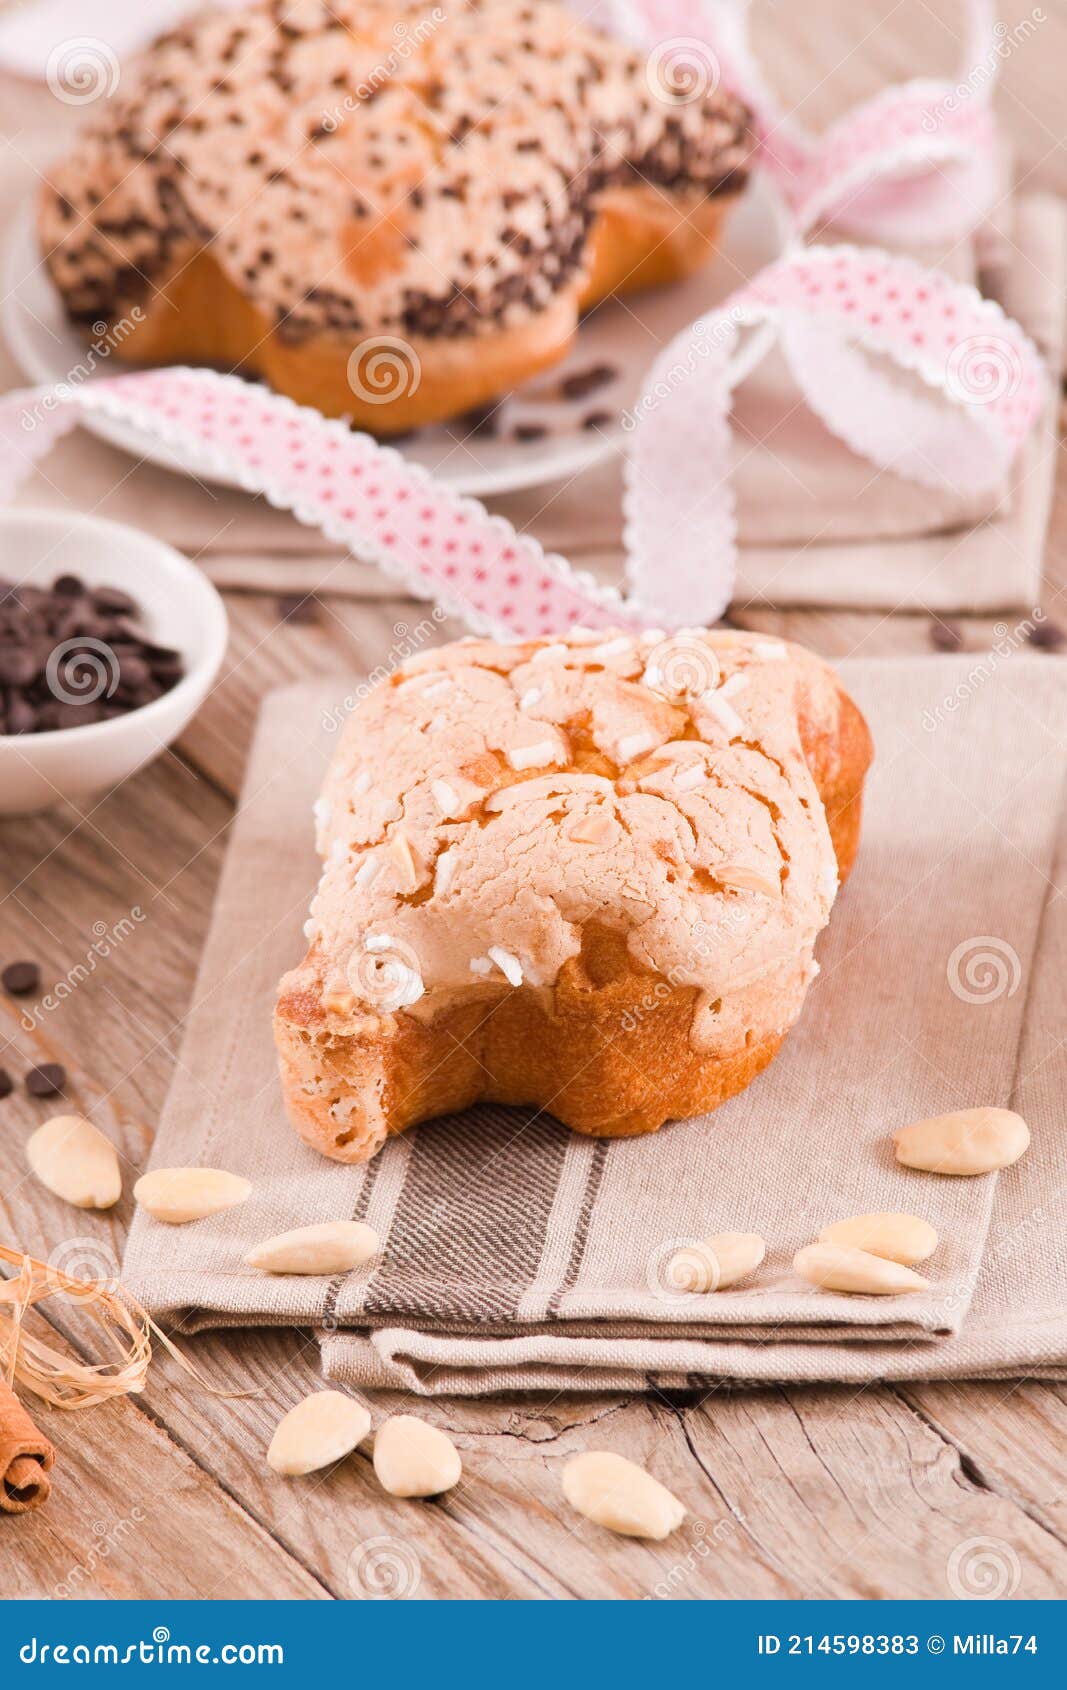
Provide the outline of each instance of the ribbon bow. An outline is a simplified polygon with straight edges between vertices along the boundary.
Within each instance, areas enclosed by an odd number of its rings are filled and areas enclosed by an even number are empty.
[[[740,95],[753,113],[757,165],[778,194],[784,253],[774,264],[675,338],[653,364],[641,399],[624,421],[631,434],[626,473],[627,599],[597,584],[476,503],[444,489],[392,449],[237,378],[180,368],[11,394],[0,402],[0,491],[9,490],[83,412],[114,416],[181,452],[201,474],[232,478],[381,567],[417,596],[433,598],[476,631],[518,639],[550,634],[570,626],[711,623],[729,604],[736,563],[734,501],[728,478],[732,390],[777,343],[807,404],[834,434],[876,465],[930,486],[972,491],[995,484],[1008,467],[1040,410],[1044,380],[1040,355],[1021,329],[975,290],[883,249],[807,242],[814,229],[846,220],[851,231],[893,242],[968,233],[992,200],[996,185],[995,132],[989,105],[1001,41],[987,0],[971,0],[965,61],[958,82],[916,81],[884,91],[814,139],[787,118],[764,85],[744,35],[744,8],[708,0],[596,0],[597,17],[642,46],[666,97],[695,97],[717,79]]]

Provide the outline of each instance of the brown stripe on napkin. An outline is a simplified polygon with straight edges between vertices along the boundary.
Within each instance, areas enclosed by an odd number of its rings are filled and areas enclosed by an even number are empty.
[[[386,1258],[361,1306],[367,1319],[418,1313],[435,1321],[484,1321],[514,1318],[519,1300],[536,1273],[568,1142],[567,1132],[548,1115],[490,1106],[441,1120],[420,1131],[388,1238]]]
[[[351,1208],[350,1219],[357,1222],[365,1222],[373,1193],[377,1174],[382,1164],[379,1158],[371,1162],[366,1170]],[[324,1299],[321,1320],[322,1327],[330,1331],[338,1324],[337,1301],[347,1280],[351,1277],[349,1273],[342,1273],[331,1281]]]

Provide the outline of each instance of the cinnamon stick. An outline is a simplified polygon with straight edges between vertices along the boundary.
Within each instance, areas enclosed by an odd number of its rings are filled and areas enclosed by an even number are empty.
[[[42,1505],[48,1498],[51,1487],[49,1472],[54,1463],[55,1452],[51,1442],[40,1433],[12,1390],[0,1379],[0,1511],[15,1514],[25,1513]]]

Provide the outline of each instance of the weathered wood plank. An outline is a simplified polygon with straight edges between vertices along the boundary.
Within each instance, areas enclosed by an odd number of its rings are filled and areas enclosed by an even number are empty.
[[[710,1398],[690,1420],[695,1451],[718,1475],[727,1473],[734,1487],[726,1499],[741,1508],[755,1533],[798,1571],[804,1597],[890,1597],[952,1595],[952,1556],[977,1537],[995,1539],[1017,1557],[1025,1575],[1019,1596],[1053,1596],[1067,1569],[1060,1542],[1007,1498],[983,1487],[957,1449],[920,1416],[901,1414],[893,1392],[885,1388],[790,1388]]]
[[[401,1504],[382,1497],[364,1453],[329,1474],[294,1484],[271,1476],[262,1457],[274,1420],[318,1379],[317,1354],[305,1333],[209,1334],[190,1346],[213,1376],[233,1390],[264,1387],[262,1395],[233,1402],[195,1393],[167,1361],[155,1371],[143,1403],[44,1419],[61,1452],[56,1487],[47,1510],[1,1528],[6,1594],[49,1596],[73,1581],[76,1595],[366,1596],[391,1575],[427,1596],[569,1597],[947,1594],[950,1555],[975,1537],[1004,1543],[1019,1560],[1019,1597],[1062,1590],[1067,1513],[1063,1460],[1067,1391],[1031,1383],[714,1392],[702,1403],[597,1397],[414,1405],[453,1433],[463,1452],[466,1479],[442,1504]],[[132,1173],[142,1166],[177,1051],[231,812],[260,698],[267,689],[312,673],[353,677],[391,661],[429,611],[386,595],[366,604],[326,594],[314,625],[285,622],[271,593],[230,592],[232,644],[219,686],[172,756],[143,772],[82,822],[68,813],[0,825],[0,954],[38,957],[50,984],[71,986],[31,1033],[18,1025],[18,1006],[0,997],[6,1066],[18,1075],[34,1060],[61,1059],[72,1072],[72,1097],[118,1141]],[[817,0],[815,10],[757,6],[761,51],[787,106],[816,127],[891,78],[956,66],[957,0],[906,0],[884,19]],[[666,1546],[622,1542],[571,1516],[558,1490],[566,1455],[601,1445],[644,1459],[690,1505],[691,1519]],[[18,1094],[0,1104],[1,1235],[114,1272],[130,1199],[106,1217],[72,1212],[22,1177],[21,1142],[51,1108]],[[1032,43],[1003,62],[1000,103],[1029,184],[1065,188],[1063,152],[1056,148],[1067,13],[1055,7]],[[737,622],[801,640],[830,655],[929,650],[928,619],[820,611],[778,613],[744,605]],[[1046,608],[1067,623],[1067,479],[1061,474],[1048,549]],[[551,491],[541,521],[554,542],[591,567],[612,567],[591,510],[587,534],[555,535]],[[993,619],[961,621],[967,646],[988,645]],[[402,1403],[384,1393],[372,1402],[376,1420]],[[118,933],[105,958],[91,952],[93,941]]]
[[[1005,1382],[940,1382],[896,1387],[899,1395],[961,1451],[961,1459],[986,1487],[1012,1499],[1064,1544],[1067,1538],[1067,1387],[1022,1380]]]
[[[27,956],[41,964],[44,996],[20,1002],[0,995],[1,1063],[20,1081],[27,1067],[44,1060],[61,1061],[70,1075],[66,1100],[32,1100],[20,1086],[0,1104],[0,1237],[78,1275],[114,1278],[131,1205],[129,1188],[145,1160],[180,1038],[180,1024],[208,914],[230,808],[195,772],[167,756],[82,817],[70,810],[0,823],[0,856],[6,872],[0,912],[3,960]],[[39,1515],[0,1520],[0,1533],[17,1553],[4,1554],[4,1594],[142,1597],[155,1594],[323,1597],[326,1593],[138,1407],[131,1400],[80,1413],[37,1412],[59,1453],[52,1499]],[[127,1193],[117,1208],[104,1214],[73,1210],[42,1188],[27,1172],[21,1147],[31,1131],[59,1106],[87,1112],[117,1144],[124,1161]],[[77,1331],[76,1313],[52,1323]]]
[[[498,1402],[426,1402],[387,1392],[368,1395],[375,1422],[396,1411],[415,1412],[450,1431],[462,1452],[465,1477],[458,1488],[433,1506],[396,1502],[380,1493],[365,1451],[328,1475],[300,1482],[280,1481],[263,1466],[263,1452],[280,1413],[318,1383],[316,1356],[303,1334],[256,1332],[239,1340],[212,1334],[196,1341],[195,1354],[213,1378],[237,1390],[258,1382],[262,1396],[220,1404],[186,1388],[167,1363],[146,1398],[188,1448],[312,1574],[340,1596],[363,1596],[372,1552],[361,1560],[359,1546],[382,1539],[381,1552],[427,1595],[573,1596],[586,1599],[950,1595],[952,1554],[979,1537],[1005,1544],[1020,1566],[1020,1595],[1049,1597],[1067,1575],[1067,1551],[1052,1529],[1016,1495],[984,1478],[968,1437],[957,1440],[891,1389],[798,1388],[711,1392],[704,1400],[545,1396]],[[685,1502],[691,1514],[676,1538],[660,1546],[617,1539],[573,1515],[561,1495],[563,1461],[583,1448],[616,1449],[647,1466]],[[1059,1427],[1051,1423],[1030,1439],[1035,1460],[1048,1460]]]
[[[84,1411],[36,1411],[37,1422],[57,1446],[57,1467],[48,1506],[21,1517],[0,1516],[0,1593],[5,1597],[102,1598],[123,1599],[153,1597],[227,1599],[251,1597],[325,1599],[329,1593],[279,1546],[245,1510],[220,1489],[162,1428],[155,1426],[131,1399]]]
[[[15,1092],[0,1103],[3,1128],[0,1152],[7,1177],[0,1195],[2,1234],[38,1254],[68,1248],[72,1239],[115,1264],[129,1199],[105,1216],[71,1210],[28,1178],[22,1155],[23,1140],[59,1105],[87,1113],[116,1143],[131,1172],[143,1166],[180,1041],[181,1026],[220,863],[231,807],[203,780],[173,756],[160,759],[83,817],[68,809],[0,823],[0,855],[5,871],[0,949],[5,961],[24,956],[39,962],[42,994],[18,1001],[0,993],[0,1062],[16,1080]],[[41,1061],[60,1061],[70,1076],[65,1100],[29,1098],[20,1082],[28,1069]]]
[[[169,1358],[161,1358],[144,1401],[206,1468],[335,1596],[360,1600],[376,1594],[379,1585],[394,1575],[410,1594],[439,1598],[506,1597],[529,1600],[568,1592],[520,1546],[512,1552],[505,1534],[492,1527],[483,1529],[467,1518],[466,1495],[480,1483],[477,1471],[466,1471],[458,1490],[433,1503],[397,1500],[385,1494],[375,1479],[367,1447],[330,1471],[297,1480],[280,1478],[266,1467],[265,1452],[279,1418],[309,1391],[322,1388],[317,1347],[306,1332],[256,1331],[240,1335],[206,1334],[185,1346],[216,1385],[237,1391],[255,1390],[257,1395],[224,1401],[192,1389]],[[377,1424],[399,1399],[375,1394],[369,1401]]]

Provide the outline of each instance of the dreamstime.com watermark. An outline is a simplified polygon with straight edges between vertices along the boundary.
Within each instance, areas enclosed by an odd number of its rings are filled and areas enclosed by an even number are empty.
[[[946,119],[952,116],[971,100],[982,95],[996,79],[1000,67],[1019,47],[1028,43],[1038,28],[1047,21],[1047,15],[1042,7],[1034,7],[1027,17],[1012,25],[998,20],[993,27],[994,42],[989,51],[975,64],[966,78],[960,81],[923,115],[922,128],[928,134],[935,134]]]
[[[936,705],[927,707],[922,714],[921,721],[924,732],[933,733],[949,718],[964,708],[970,699],[996,674],[999,664],[1016,652],[1031,639],[1037,626],[1045,620],[1044,611],[1038,607],[1011,629],[1003,622],[995,624],[993,642],[987,652],[978,657],[968,672],[951,693],[946,694]]]
[[[675,964],[663,976],[658,978],[636,999],[627,1006],[619,1020],[620,1031],[631,1034],[679,989],[693,986],[698,983],[695,959],[708,960],[722,943],[724,937],[731,932],[742,934],[750,921],[750,915],[746,907],[739,906],[727,910],[714,929],[698,918],[689,929],[694,948],[687,964]]]
[[[414,1546],[404,1539],[383,1534],[363,1540],[355,1547],[348,1558],[346,1573],[348,1588],[355,1598],[363,1600],[409,1600],[415,1598],[421,1583],[421,1561]]]
[[[65,1666],[116,1667],[129,1665],[180,1666],[201,1665],[282,1666],[286,1658],[281,1643],[257,1643],[189,1644],[172,1642],[169,1628],[157,1626],[150,1637],[131,1644],[91,1643],[54,1644],[31,1637],[19,1648],[19,1661],[26,1666]]]
[[[737,306],[711,320],[699,319],[692,325],[691,338],[684,355],[659,376],[633,407],[622,412],[621,425],[624,431],[631,432],[662,403],[694,376],[702,363],[717,353],[729,348],[738,329],[743,323],[743,314]]]
[[[364,403],[379,405],[414,396],[421,384],[422,370],[420,358],[411,343],[399,337],[383,335],[369,338],[357,344],[350,353],[347,363],[347,380],[352,393]]]
[[[75,1306],[96,1303],[101,1289],[116,1294],[120,1291],[119,1261],[108,1239],[79,1234],[56,1245],[49,1253],[47,1265],[55,1275],[61,1275],[65,1283],[62,1290],[55,1291],[56,1298]]]
[[[80,961],[76,962],[62,979],[58,981],[30,1008],[24,1009],[20,1017],[20,1024],[25,1031],[32,1032],[53,1012],[75,993],[96,971],[101,962],[107,960],[148,917],[139,905],[134,905],[128,914],[113,924],[100,920],[94,923],[92,929],[93,938]]]
[[[112,326],[101,320],[92,325],[93,340],[82,360],[69,371],[65,379],[57,382],[30,406],[24,407],[20,416],[20,426],[24,432],[32,433],[62,404],[69,400],[73,392],[94,374],[99,365],[108,359],[125,341],[133,331],[144,319],[144,312],[135,305],[127,315]]]
[[[83,1594],[83,1588],[101,1566],[148,1518],[141,1506],[134,1506],[129,1515],[111,1524],[100,1520],[95,1521],[92,1528],[94,1542],[85,1559],[69,1570],[65,1578],[53,1587],[53,1597],[58,1600],[74,1600]],[[20,1658],[26,1659],[24,1652]]]
[[[394,642],[385,660],[377,665],[352,693],[347,694],[339,703],[323,715],[322,725],[326,732],[333,733],[340,729],[353,709],[384,683],[392,677],[403,663],[422,649],[447,618],[447,612],[436,605],[431,613],[412,628],[400,621],[393,628]]]
[[[447,20],[447,13],[443,8],[435,7],[412,27],[402,19],[393,25],[393,45],[378,64],[340,101],[323,113],[320,119],[318,134],[333,134],[359,106],[373,99],[396,73],[433,35]]]
[[[718,1521],[710,1530],[704,1519],[695,1519],[692,1528],[692,1534],[687,1550],[668,1570],[644,1596],[644,1600],[670,1600],[711,1553],[737,1531],[747,1526],[747,1521],[740,1508],[731,1507],[731,1514]]]

